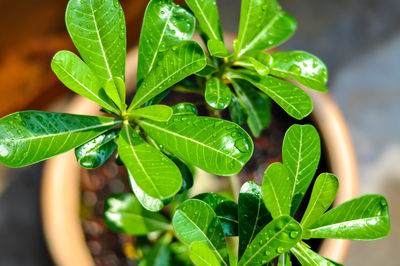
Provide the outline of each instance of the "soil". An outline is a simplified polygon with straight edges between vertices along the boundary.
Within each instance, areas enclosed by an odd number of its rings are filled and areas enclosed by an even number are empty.
[[[82,199],[81,210],[82,224],[85,234],[87,244],[97,265],[138,265],[134,258],[138,255],[134,248],[137,239],[127,235],[114,232],[108,229],[103,221],[104,205],[105,200],[111,193],[127,192],[131,192],[126,171],[123,167],[118,166],[115,162],[114,157],[111,157],[103,166],[97,169],[89,170],[82,169],[81,181],[82,189]],[[306,119],[302,121],[298,121],[290,117],[278,106],[272,104],[272,117],[270,125],[262,133],[260,137],[254,140],[255,147],[253,156],[243,169],[239,175],[242,183],[251,180],[262,183],[263,174],[269,164],[282,161],[282,153],[281,153],[283,138],[286,131],[292,124],[297,123],[305,124],[312,122]],[[194,94],[182,93],[172,92],[163,101],[169,105],[173,105],[178,103],[187,101],[188,97],[198,107],[199,115],[207,115],[207,107],[198,105],[203,101],[202,95]],[[302,216],[309,198],[311,191],[308,191],[303,201],[296,216],[298,218]],[[316,176],[320,173],[330,171],[323,155]],[[306,241],[314,250],[317,249],[321,242],[320,240]],[[223,117],[226,118],[227,114],[223,113]]]

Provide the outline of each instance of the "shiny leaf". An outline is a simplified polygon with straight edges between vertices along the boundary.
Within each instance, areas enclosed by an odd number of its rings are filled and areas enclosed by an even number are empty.
[[[288,170],[290,177],[296,181],[293,185],[291,196],[292,202],[291,214],[293,215],[296,211],[314,176],[318,166],[321,153],[321,149],[320,138],[318,133],[314,126],[310,125],[292,125],[287,131],[284,138],[282,149],[282,157],[283,163]]]
[[[217,216],[211,207],[206,203],[202,201],[194,199],[190,199],[181,204],[176,211],[172,221],[176,233],[180,239],[189,244],[196,242],[201,242],[205,244],[214,252],[217,257],[224,265],[228,265],[228,255],[222,227],[220,222]]]
[[[317,266],[331,266],[340,265],[342,264],[332,262],[329,260],[321,256],[317,253],[313,251],[309,248],[302,242],[298,242],[296,246],[291,249],[291,251],[302,265]]]
[[[219,40],[214,40],[212,39],[207,42],[207,47],[210,53],[210,55],[215,57],[222,58],[230,57],[231,55],[231,54],[223,42]]]
[[[195,19],[193,15],[184,8],[175,4],[169,0],[151,0],[148,5],[144,17],[139,44],[138,68],[137,75],[137,87],[140,87],[140,85],[143,80],[156,64],[158,60],[162,57],[162,52],[178,44],[183,40],[188,40],[192,38],[195,28]]]
[[[179,169],[181,173],[182,177],[182,185],[178,193],[182,193],[187,190],[188,190],[193,187],[194,181],[194,177],[193,177],[195,170],[191,170],[188,165],[187,165],[182,161],[178,158],[174,156],[170,155],[167,156],[176,164],[176,165]]]
[[[125,84],[124,80],[119,77],[115,77],[110,79],[104,84],[104,89],[109,98],[113,100],[113,102],[117,105],[120,110],[124,110],[126,109],[125,98],[126,98],[125,91]]]
[[[91,169],[96,168],[102,165],[112,154],[115,150],[117,146],[118,135],[118,131],[113,130],[100,135],[86,143],[80,146],[75,149],[75,153],[78,163],[83,167]]]
[[[151,232],[160,231],[165,231],[170,229],[170,225],[167,219],[166,219],[160,214],[145,210],[133,194],[115,194],[108,197],[105,202],[104,220],[109,228],[115,231],[132,235],[146,235]]]
[[[230,175],[238,173],[251,156],[253,151],[253,144],[251,139],[245,131],[237,125],[231,122],[219,119],[207,117],[185,116],[174,116],[166,123],[145,120],[138,121],[139,124],[148,135],[167,150],[181,159],[206,171],[218,175]]]
[[[196,116],[197,114],[197,110],[195,105],[191,103],[180,103],[173,106],[172,105],[173,113],[176,116],[181,116],[192,115]]]
[[[12,167],[23,167],[49,158],[56,155],[66,152],[83,144],[121,123],[121,121],[112,118],[66,114],[37,111],[24,111],[11,114],[0,119],[0,161],[7,166]]]
[[[272,56],[271,55],[261,51],[250,51],[245,58],[249,58],[248,59],[255,69],[259,75],[264,76],[268,75],[272,66],[274,61]]]
[[[137,133],[136,133],[126,122],[121,130],[118,147],[118,151],[121,159],[134,178],[136,183],[145,193],[154,198],[161,199],[169,198],[178,192],[182,183],[182,178],[179,170],[175,164],[165,155],[143,140],[143,138]]]
[[[208,55],[206,58],[207,65],[206,63],[206,65],[202,70],[196,73],[196,75],[202,77],[206,77],[216,72],[217,71],[217,67],[213,61]]]
[[[205,95],[206,102],[213,108],[219,110],[220,110],[224,109],[228,107],[231,101],[232,96],[231,91],[228,85],[227,85],[221,80],[217,78],[213,78],[208,80],[206,84]]]
[[[101,84],[105,84],[106,81],[114,77],[121,77],[124,81],[125,75],[126,45],[126,39],[125,20],[122,8],[117,0],[70,0],[67,7],[66,14],[66,25],[71,38],[83,59],[97,76]]]
[[[245,107],[243,107],[243,104],[233,95],[232,94],[231,104],[230,102],[229,109],[229,113],[232,121],[238,124],[239,125],[241,125],[247,120],[248,116],[246,112]]]
[[[196,265],[201,266],[216,266],[221,265],[220,261],[219,260],[213,251],[205,244],[201,242],[193,242],[190,246],[190,258],[192,262]]]
[[[179,45],[175,46],[167,51],[149,73],[143,81],[136,93],[128,110],[128,112],[138,107],[188,76],[201,70],[206,64],[206,60],[204,52],[200,45],[193,41],[182,41]]]
[[[373,240],[382,238],[388,235],[390,231],[390,221],[387,201],[382,195],[365,195],[358,198],[348,201],[329,211],[320,217],[311,227],[311,238],[332,238],[358,240]]]
[[[271,73],[273,75],[284,78],[292,79],[300,83],[309,88],[322,92],[327,92],[328,90],[326,86],[328,79],[327,69],[324,63],[319,59],[315,56],[306,52],[300,51],[292,51],[290,52],[281,52],[273,53],[274,63]]]
[[[171,107],[164,105],[153,105],[149,106],[137,109],[131,111],[126,114],[130,119],[139,118],[145,118],[156,121],[163,122],[167,122],[171,117],[173,113],[173,111]]]
[[[280,255],[278,261],[277,266],[292,266],[291,258],[290,253],[285,253]]]
[[[246,250],[240,260],[238,266],[250,265],[261,265],[266,263],[281,254],[287,252],[301,239],[302,229],[300,225],[292,218],[288,216],[282,216],[275,219],[263,228],[257,235]]]
[[[339,187],[339,183],[337,177],[331,174],[324,173],[319,175],[314,184],[312,192],[311,197],[306,210],[301,221],[301,225],[305,228],[309,227],[320,218],[329,207],[330,207],[334,200]]]

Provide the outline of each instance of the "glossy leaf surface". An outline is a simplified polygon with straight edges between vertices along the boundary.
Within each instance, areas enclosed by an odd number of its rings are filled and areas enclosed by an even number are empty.
[[[77,147],[85,143],[122,122],[113,118],[90,116],[77,115],[37,111],[24,111],[11,114],[0,119],[0,161],[7,166],[12,167],[23,167],[49,158]]]
[[[195,19],[193,15],[184,8],[175,4],[169,0],[151,0],[148,5],[144,17],[139,44],[138,68],[137,75],[137,80],[138,88],[146,76],[156,64],[161,57],[163,52],[176,45],[183,40],[190,40],[195,30]]]
[[[145,210],[133,194],[115,194],[108,197],[105,202],[105,207],[104,220],[109,228],[115,231],[132,235],[146,235],[151,232],[160,231],[165,231],[170,229],[170,223],[162,215]]]
[[[276,76],[284,78],[292,79],[300,83],[309,88],[322,92],[327,92],[328,90],[326,86],[328,79],[327,69],[324,63],[319,59],[315,56],[306,52],[302,51],[292,51],[290,52],[281,52],[273,53],[274,63],[271,73]]]
[[[206,102],[213,108],[219,110],[220,110],[224,109],[228,107],[231,101],[232,96],[231,91],[228,85],[226,85],[223,81],[218,78],[213,78],[208,80],[206,84],[205,95]]]
[[[323,257],[309,248],[304,243],[300,242],[299,242],[291,250],[298,260],[302,265],[319,266],[329,266],[342,265],[338,263],[334,263],[327,259]]]
[[[247,80],[251,83],[256,87],[266,94],[291,116],[299,120],[302,119],[310,114],[313,108],[313,105],[310,97],[303,90],[296,86],[288,82],[269,76],[261,77],[250,71],[246,70],[238,71],[228,73],[230,78],[239,78]]]
[[[291,197],[292,189],[294,185],[294,178],[289,176],[289,174],[286,168],[283,164],[279,163],[274,163],[269,166],[264,175],[263,184],[263,188],[264,202],[268,210],[271,214],[273,218],[276,218],[283,215],[289,215],[290,213],[291,202],[292,198]]]
[[[251,139],[245,131],[237,125],[231,122],[219,119],[207,117],[185,116],[173,116],[167,123],[157,122],[146,120],[142,120],[138,122],[145,132],[158,143],[164,146],[167,150],[183,160],[200,168],[207,172],[219,175],[230,175],[238,173],[251,156],[253,151],[253,144]]]
[[[203,33],[211,40],[218,40],[222,41],[223,39],[221,26],[220,25],[219,14],[216,0],[185,0],[187,4],[194,14],[199,22],[200,27]]]
[[[167,122],[171,117],[173,113],[173,111],[171,107],[164,105],[151,105],[149,106],[137,109],[131,111],[126,114],[130,119],[139,118],[145,118],[156,121],[163,122]]]
[[[339,183],[337,177],[332,174],[324,173],[319,175],[314,184],[312,192],[311,197],[306,210],[301,221],[301,225],[305,228],[309,227],[320,218],[329,207],[330,207],[334,200],[339,187]]]
[[[176,116],[182,116],[191,115],[196,116],[197,114],[197,109],[195,105],[191,103],[180,103],[173,106],[172,105],[173,113]]]
[[[241,56],[252,50],[264,50],[278,45],[290,38],[296,29],[296,22],[294,18],[286,13],[281,11],[278,2],[275,0],[243,0],[242,2],[240,19],[239,32],[237,43],[234,47],[237,54]]]
[[[109,79],[106,83],[105,82],[104,89],[109,98],[112,99],[114,103],[118,106],[119,110],[125,110],[126,108],[125,99],[126,97],[125,92],[126,88],[125,87],[125,83],[123,79],[119,77],[115,77],[111,79]]]
[[[241,125],[247,120],[248,116],[246,111],[242,104],[238,99],[236,96],[232,95],[231,104],[230,102],[229,109],[229,113],[232,121],[238,124],[239,125]]]
[[[239,98],[239,100],[246,109],[247,111],[247,123],[252,133],[256,137],[258,137],[263,129],[267,127],[271,120],[270,103],[268,99],[263,95],[259,93],[246,81],[239,79],[233,79],[232,82],[234,88]]]
[[[206,58],[203,50],[199,44],[193,41],[184,41],[168,50],[146,77],[137,91],[128,110],[128,112],[138,107],[188,76],[201,70],[206,64]]]
[[[175,164],[165,155],[150,145],[137,133],[128,125],[124,124],[120,134],[118,149],[121,159],[134,178],[136,183],[145,193],[154,198],[161,199],[169,198],[179,191],[182,183],[182,178],[179,170]]]
[[[117,0],[71,0],[68,4],[66,12],[66,25],[71,38],[83,59],[97,76],[102,86],[108,80],[114,77],[121,77],[124,81],[125,73],[126,47],[126,39],[125,20],[122,8]]]
[[[231,54],[222,41],[210,39],[207,43],[207,47],[210,53],[210,55],[215,57],[222,58],[230,57],[231,55]]]
[[[112,101],[108,97],[98,79],[92,71],[78,56],[71,52],[67,51],[60,51],[52,58],[51,67],[53,71],[64,85],[73,91],[97,103],[104,108],[115,113],[119,113]]]
[[[311,238],[333,238],[359,240],[371,240],[383,238],[389,234],[390,230],[390,221],[387,201],[382,195],[365,195],[358,198],[348,201],[329,211],[320,217],[311,227]]]
[[[246,58],[250,61],[257,73],[262,76],[265,76],[269,74],[274,61],[273,57],[271,55],[261,51],[252,51],[247,54]]]
[[[291,197],[292,199],[292,204],[291,213],[293,216],[301,202],[303,197],[312,181],[319,163],[321,152],[320,136],[314,126],[310,125],[297,125],[295,124],[289,128],[285,134],[282,150],[282,157],[283,163],[288,170],[290,177],[296,181],[293,185]]]
[[[201,242],[193,242],[190,246],[190,258],[195,265],[202,266],[216,266],[221,265],[220,261],[219,260],[213,251],[205,244]]]
[[[96,168],[100,166],[110,157],[117,147],[117,143],[119,132],[113,130],[100,135],[86,143],[80,146],[75,149],[75,153],[78,163],[83,167],[91,169]]]
[[[254,238],[272,219],[271,215],[267,210],[264,204],[263,198],[262,187],[254,181],[248,181],[241,187],[239,197],[238,211],[239,225],[239,259]]]
[[[228,265],[228,256],[225,239],[220,221],[211,207],[206,203],[202,201],[194,199],[190,199],[181,204],[176,211],[172,221],[176,233],[180,239],[189,244],[196,242],[201,242],[205,244],[215,253],[217,257],[224,265]]]
[[[302,232],[302,228],[295,220],[288,216],[282,216],[275,219],[263,228],[257,235],[246,250],[240,260],[238,266],[250,265],[263,265],[279,255],[288,251],[301,239]]]

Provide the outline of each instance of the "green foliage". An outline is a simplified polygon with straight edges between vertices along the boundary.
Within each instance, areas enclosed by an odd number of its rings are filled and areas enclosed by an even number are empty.
[[[217,78],[212,78],[207,81],[205,92],[205,97],[206,101],[211,107],[215,109],[220,110],[224,109],[228,107],[231,101],[232,95],[229,86],[228,86],[221,80]]]

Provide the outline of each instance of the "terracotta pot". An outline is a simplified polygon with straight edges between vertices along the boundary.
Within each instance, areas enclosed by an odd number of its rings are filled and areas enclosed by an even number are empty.
[[[85,241],[79,215],[80,199],[80,167],[76,161],[73,151],[51,158],[47,161],[44,169],[41,196],[42,217],[45,235],[50,252],[56,265],[95,265]],[[355,156],[347,127],[342,115],[329,94],[322,94],[309,91],[314,103],[314,110],[312,117],[322,136],[321,136],[327,152],[325,155],[332,172],[339,177],[340,187],[335,205],[356,197],[358,193],[358,184],[356,162]],[[349,247],[349,241],[343,240],[324,240],[320,250],[321,255],[342,263]],[[94,115],[98,114],[98,105],[80,96],[76,96],[70,104],[66,111],[72,113]],[[128,54],[127,63],[127,87],[132,89],[135,83],[137,56],[138,51],[135,49]]]

